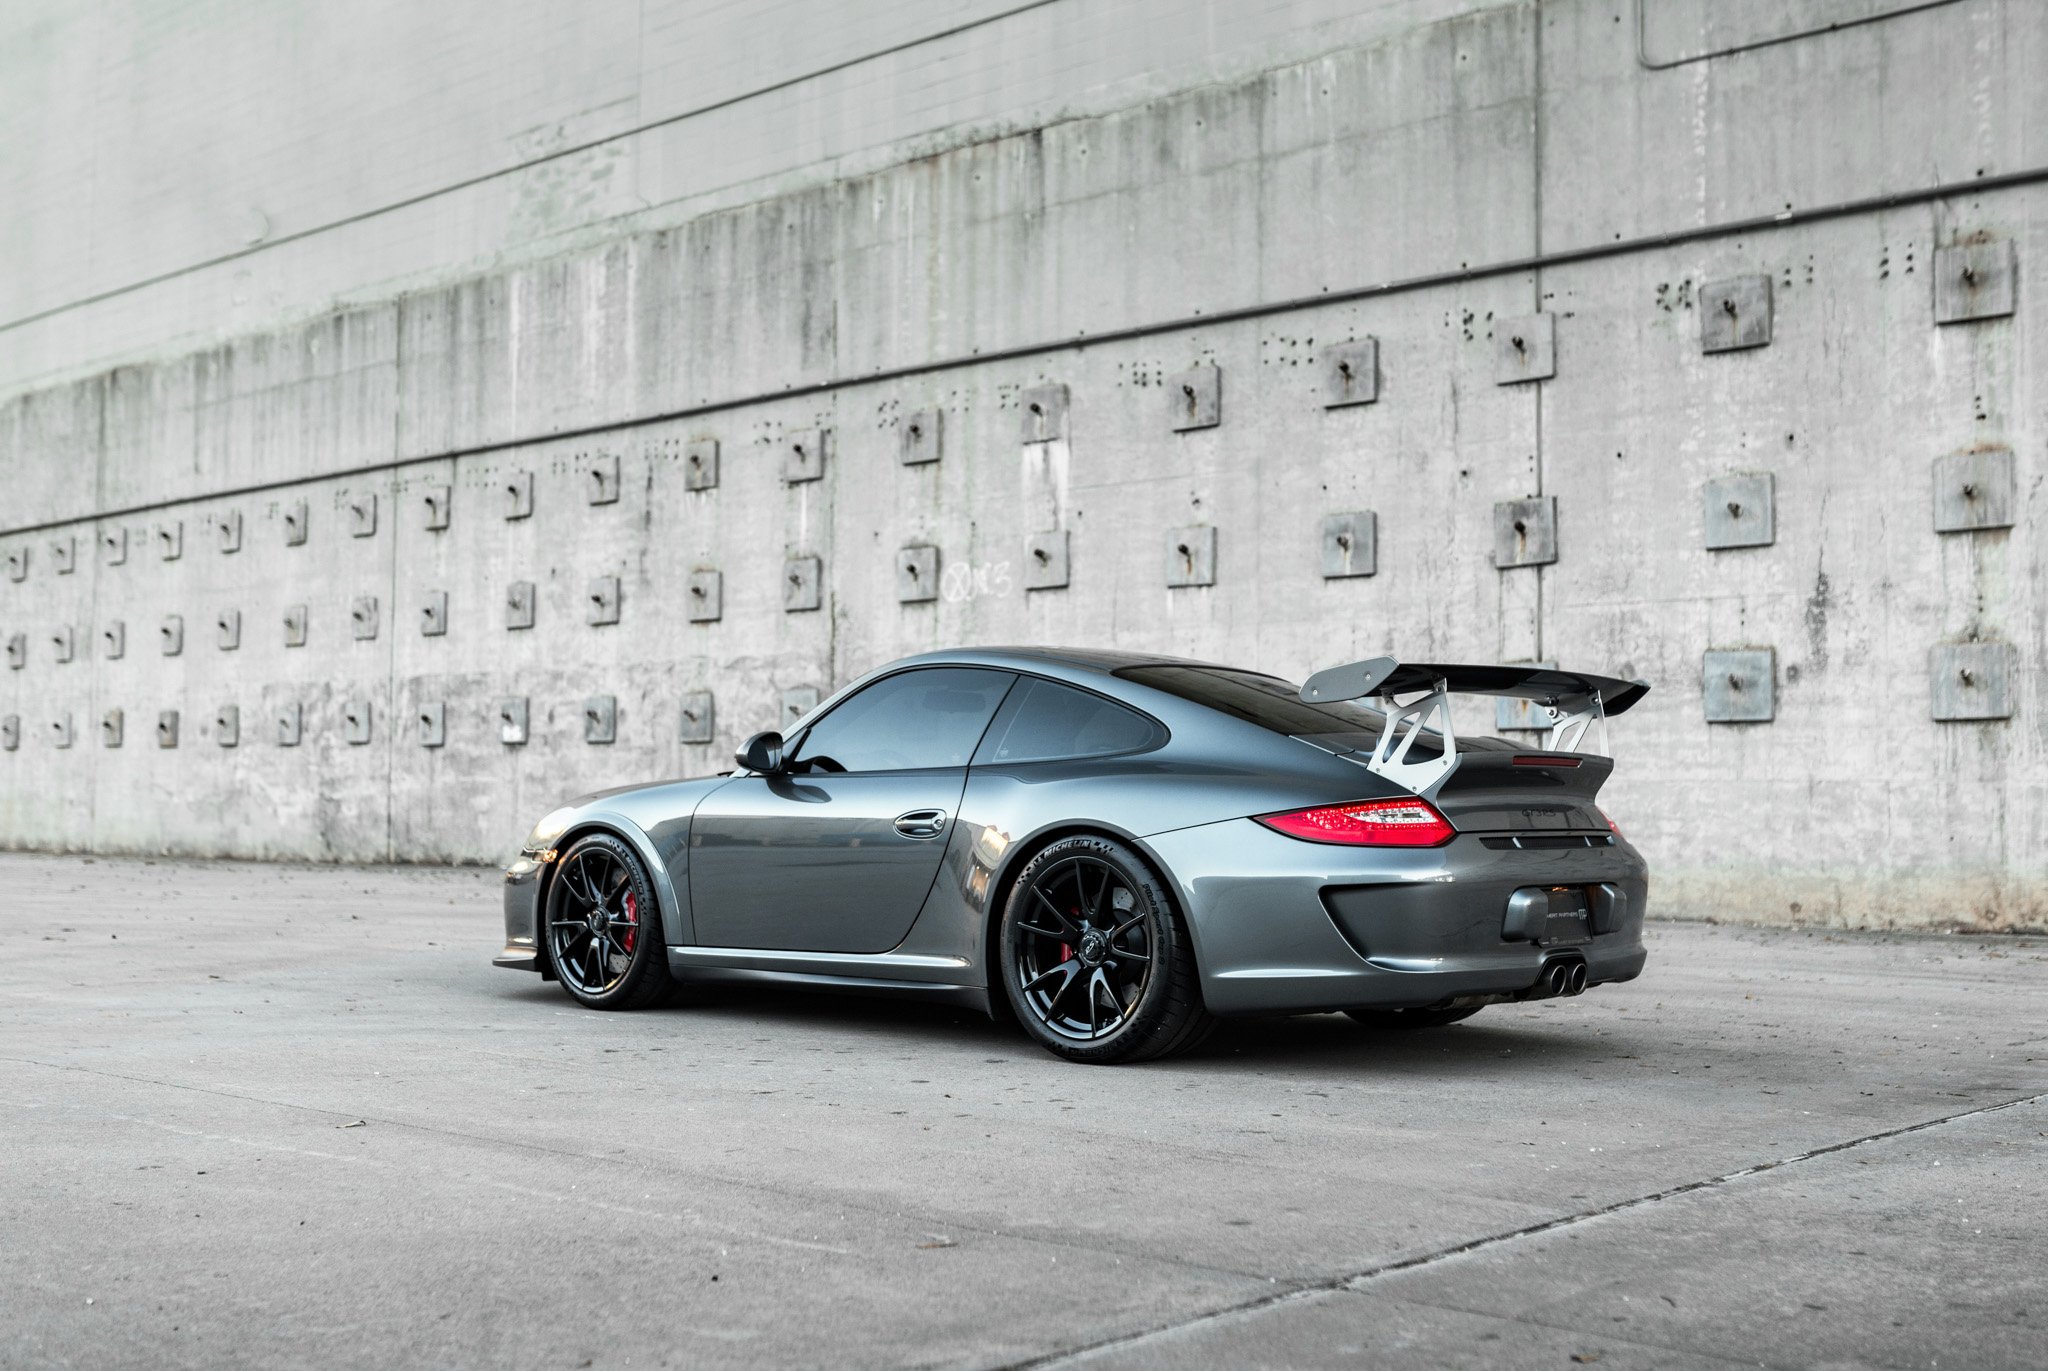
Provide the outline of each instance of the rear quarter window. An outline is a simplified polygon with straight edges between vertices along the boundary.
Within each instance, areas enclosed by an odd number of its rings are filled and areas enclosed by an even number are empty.
[[[1025,677],[997,716],[973,762],[980,766],[1104,756],[1147,750],[1166,741],[1165,729],[1144,714],[1095,694],[1042,679]]]

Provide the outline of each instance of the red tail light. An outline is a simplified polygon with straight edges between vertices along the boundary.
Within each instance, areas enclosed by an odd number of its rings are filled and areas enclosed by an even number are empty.
[[[1596,807],[1596,811],[1605,822],[1617,839],[1623,837],[1615,821],[1602,810]]]
[[[1305,841],[1339,845],[1429,847],[1440,845],[1455,836],[1455,830],[1433,806],[1418,797],[1359,802],[1257,817],[1257,821],[1274,830]]]

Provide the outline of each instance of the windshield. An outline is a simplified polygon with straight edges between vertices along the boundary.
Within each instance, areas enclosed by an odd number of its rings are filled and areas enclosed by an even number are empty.
[[[1370,750],[1377,744],[1386,722],[1383,711],[1355,702],[1312,704],[1302,701],[1296,684],[1262,674],[1222,667],[1160,665],[1123,668],[1114,675],[1166,692],[1282,734],[1302,738],[1334,750]],[[1441,754],[1439,734],[1426,729],[1414,742],[1412,757]]]

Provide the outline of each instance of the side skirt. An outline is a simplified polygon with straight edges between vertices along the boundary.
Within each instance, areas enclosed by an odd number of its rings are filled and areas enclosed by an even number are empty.
[[[886,995],[955,1004],[989,1014],[987,989],[960,982],[970,969],[964,959],[884,954],[823,954],[744,949],[671,946],[666,950],[671,974],[682,983],[747,985]]]

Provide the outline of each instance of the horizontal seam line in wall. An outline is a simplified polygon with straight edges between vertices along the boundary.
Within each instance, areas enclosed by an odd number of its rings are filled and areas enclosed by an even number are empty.
[[[89,295],[0,323],[2,333],[154,286],[425,203],[435,199],[769,95],[1024,14],[1063,0],[1032,0],[1006,10],[853,57],[638,125],[335,219]]]
[[[315,473],[0,529],[1,538],[97,521],[123,518],[190,504],[249,496],[321,482],[375,475],[428,464],[549,443],[566,442],[784,400],[796,399],[982,365],[1020,360],[1333,305],[1724,238],[1798,226],[2048,181],[2048,165],[2021,171],[1663,233],[1574,248],[1206,314],[1196,314],[1108,331],[961,355],[733,397],[666,411],[555,431],[542,432],[342,469]]]
[[[1645,15],[1648,0],[1637,0],[1636,29],[1637,61],[1645,70],[1663,71],[1783,45],[1806,39],[1833,34],[1954,4],[1959,0],[1925,0],[1896,9],[1829,23],[1720,48],[1706,50],[1668,60],[1653,60],[1648,56]]]

